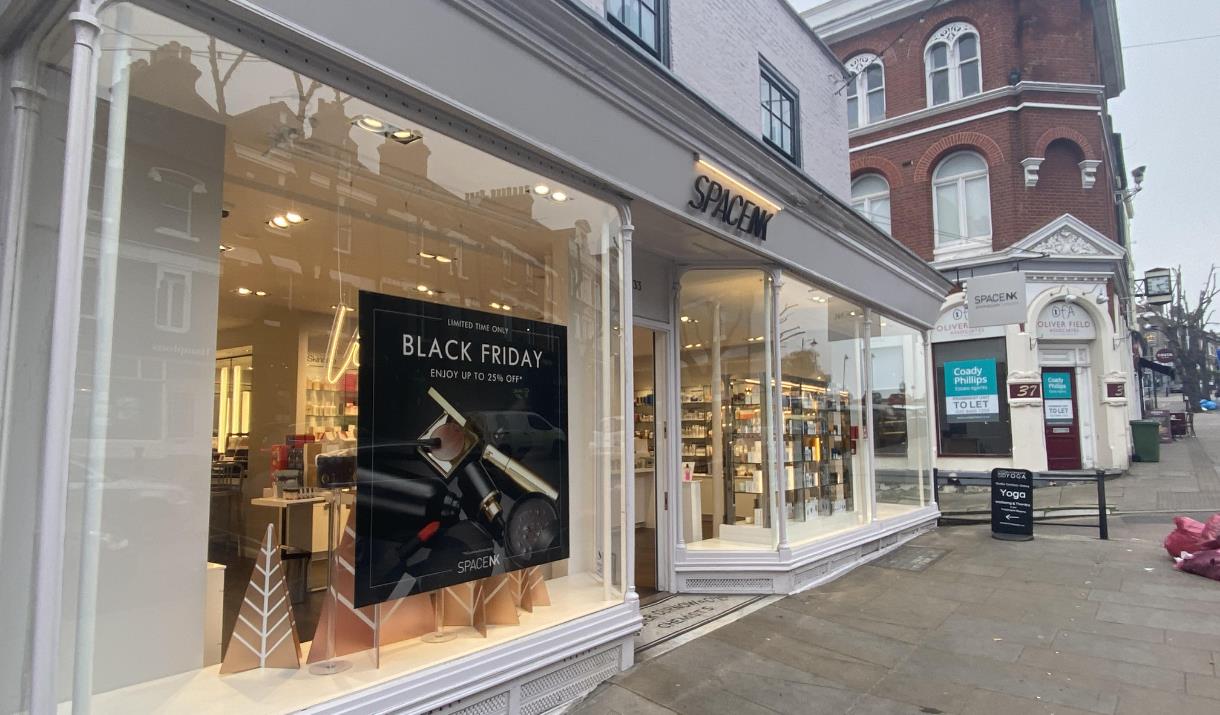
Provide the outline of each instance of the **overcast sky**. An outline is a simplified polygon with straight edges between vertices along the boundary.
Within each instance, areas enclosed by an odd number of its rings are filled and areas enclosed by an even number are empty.
[[[1220,263],[1220,182],[1220,135],[1217,130],[1220,108],[1220,0],[1117,0],[1124,55],[1126,90],[1110,104],[1114,130],[1122,134],[1127,171],[1143,164],[1148,167],[1143,191],[1136,197],[1132,230],[1137,278],[1148,268],[1182,266],[1186,288],[1193,304],[1212,263]],[[819,4],[822,0],[790,0],[797,11]]]
[[[1217,133],[1217,118],[1220,114],[1220,80],[1215,72],[1220,65],[1220,3],[1215,0],[1118,0],[1127,90],[1110,104],[1115,130],[1122,134],[1127,168],[1148,165],[1143,191],[1134,199],[1133,248],[1137,273],[1156,266],[1182,267],[1184,285],[1193,304],[1212,263],[1220,263],[1220,202],[1217,173],[1220,162],[1220,137]],[[1206,40],[1180,41],[1205,36]]]

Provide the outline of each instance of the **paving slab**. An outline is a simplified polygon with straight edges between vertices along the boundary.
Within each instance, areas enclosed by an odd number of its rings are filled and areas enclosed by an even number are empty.
[[[1092,531],[1037,524],[1033,542],[1016,543],[993,540],[986,526],[947,526],[923,535],[881,565],[863,565],[829,584],[784,598],[748,615],[731,617],[709,633],[648,660],[606,683],[574,709],[591,713],[715,713],[984,714],[1052,713],[1065,714],[1220,713],[1220,583],[1175,571],[1160,542],[1172,527],[1172,513],[1152,513],[1157,504],[1180,504],[1199,518],[1220,510],[1220,415],[1195,421],[1201,437],[1163,446],[1161,464],[1141,464],[1106,486],[1118,513],[1111,523],[1111,541],[1099,541]],[[1086,490],[1064,487],[1044,493],[1047,500],[1088,505]],[[948,495],[983,502],[985,494]]]

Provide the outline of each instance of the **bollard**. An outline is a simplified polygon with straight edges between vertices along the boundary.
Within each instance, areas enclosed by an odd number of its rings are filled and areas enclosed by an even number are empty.
[[[1105,471],[1100,469],[1095,470],[1097,478],[1097,487],[1099,510],[1099,538],[1102,540],[1108,540],[1108,513],[1105,492]]]

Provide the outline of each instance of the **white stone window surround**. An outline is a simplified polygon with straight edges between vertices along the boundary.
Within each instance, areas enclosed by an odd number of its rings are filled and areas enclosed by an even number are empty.
[[[982,92],[981,36],[978,30],[970,23],[958,21],[945,24],[928,39],[924,52],[926,101],[928,107],[950,103]],[[973,36],[975,43],[975,56],[965,59],[966,69],[977,74],[976,88],[967,95],[963,88],[963,63],[960,53],[962,39]],[[947,72],[949,97],[941,102],[935,102],[933,96],[933,74],[940,71]],[[942,45],[946,48],[946,60],[944,65],[934,67],[932,61],[933,50]]]
[[[885,85],[884,66],[880,58],[875,54],[864,52],[851,57],[844,65],[850,76],[847,87],[849,122],[849,128],[853,129],[875,123],[885,119]],[[868,83],[870,74],[867,70],[873,67],[878,68],[879,85],[869,88]],[[880,95],[880,111],[873,112],[871,99],[872,95]]]
[[[963,150],[951,153],[940,160],[933,174],[931,198],[933,206],[934,230],[934,261],[964,258],[991,252],[993,228],[991,218],[989,166],[983,156],[974,151]],[[985,189],[980,204],[986,207],[987,231],[974,236],[969,235],[968,192],[967,183],[977,183],[980,178]],[[953,232],[949,235],[942,234],[942,226],[947,219],[942,218],[938,198],[938,189],[951,187],[955,189],[958,232]],[[956,158],[976,158],[979,168],[947,174],[945,168]]]

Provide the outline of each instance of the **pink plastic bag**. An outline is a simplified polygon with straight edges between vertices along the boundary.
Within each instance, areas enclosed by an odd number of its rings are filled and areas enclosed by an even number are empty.
[[[1175,567],[1179,570],[1203,576],[1220,582],[1220,542],[1214,540],[1206,543],[1212,548],[1191,554],[1182,554],[1182,558],[1176,560]]]
[[[1220,512],[1212,516],[1204,523],[1183,515],[1174,517],[1175,529],[1167,535],[1163,544],[1170,557],[1177,559],[1184,551],[1192,554],[1212,548],[1205,543],[1220,539]]]

